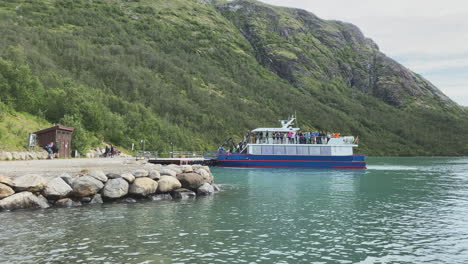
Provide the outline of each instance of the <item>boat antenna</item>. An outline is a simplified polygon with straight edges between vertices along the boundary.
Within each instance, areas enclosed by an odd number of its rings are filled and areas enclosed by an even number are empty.
[[[298,123],[297,115],[297,111],[295,109],[295,114],[294,118],[295,116],[296,127],[300,127]]]

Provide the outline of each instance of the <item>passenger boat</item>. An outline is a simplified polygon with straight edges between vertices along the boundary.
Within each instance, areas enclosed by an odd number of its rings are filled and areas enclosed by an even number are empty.
[[[332,135],[327,135],[315,133],[308,133],[299,137],[301,133],[299,128],[294,128],[293,124],[296,118],[293,116],[286,120],[280,120],[282,126],[279,128],[258,128],[251,131],[240,144],[240,150],[235,149],[232,153],[224,149],[229,140],[219,149],[217,157],[217,165],[223,167],[244,167],[267,168],[315,168],[338,169],[366,169],[365,155],[359,155],[353,154],[353,148],[358,147],[356,138],[350,136],[344,137],[336,133]]]

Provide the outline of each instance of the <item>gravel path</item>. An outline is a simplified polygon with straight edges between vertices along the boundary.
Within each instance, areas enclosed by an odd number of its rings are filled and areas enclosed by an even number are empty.
[[[77,174],[83,169],[96,170],[101,170],[108,174],[108,172],[117,173],[130,172],[138,168],[141,168],[141,162],[136,162],[134,158],[97,158],[95,159],[66,159],[44,160],[12,161],[0,161],[0,175],[15,177],[31,173],[43,175],[45,177],[53,177],[63,173],[67,173],[73,176]]]

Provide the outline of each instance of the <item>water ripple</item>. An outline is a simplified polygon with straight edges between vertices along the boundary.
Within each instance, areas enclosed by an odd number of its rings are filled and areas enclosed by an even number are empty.
[[[61,208],[45,210],[6,212],[0,213],[0,221],[3,227],[0,231],[0,263],[427,263],[468,263],[468,173],[467,159],[424,158],[392,159],[375,159],[368,171],[359,172],[330,170],[214,169],[218,182],[224,183],[225,190],[214,197],[193,201],[151,202],[132,204],[110,204],[67,209]]]

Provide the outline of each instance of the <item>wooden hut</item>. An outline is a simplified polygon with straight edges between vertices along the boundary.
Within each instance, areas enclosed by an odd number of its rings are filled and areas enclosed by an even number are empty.
[[[58,125],[53,127],[52,127],[35,132],[33,133],[37,135],[38,146],[44,147],[53,141],[55,145],[56,143],[58,147],[59,158],[69,158],[71,154],[72,146],[72,134],[75,128]]]

